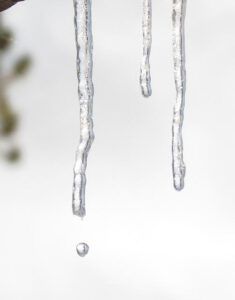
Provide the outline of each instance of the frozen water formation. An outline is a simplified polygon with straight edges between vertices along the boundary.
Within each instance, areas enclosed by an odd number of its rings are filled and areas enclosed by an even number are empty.
[[[80,257],[84,257],[88,254],[89,250],[89,246],[85,243],[79,243],[76,248],[77,252]]]
[[[147,97],[151,96],[152,92],[151,88],[151,84],[150,63],[150,57],[152,38],[152,0],[143,0],[143,18],[142,22],[143,42],[143,53],[141,66],[140,73],[140,84],[143,96]]]
[[[91,0],[73,0],[75,13],[75,30],[77,53],[77,65],[78,91],[80,106],[80,140],[76,156],[74,171],[73,196],[73,213],[78,216],[84,217],[86,213],[85,204],[86,171],[88,154],[94,139],[92,114],[93,106],[93,95],[92,68],[93,62],[92,53],[93,49],[92,40]],[[183,159],[183,152],[182,129],[184,113],[185,91],[186,80],[185,63],[184,34],[184,24],[186,8],[186,0],[173,0],[173,6],[172,16],[173,26],[173,50],[174,72],[176,91],[176,98],[174,107],[172,131],[172,162],[174,185],[175,189],[179,190],[183,189],[184,185],[185,167]],[[143,0],[143,18],[142,22],[143,38],[143,54],[140,73],[140,82],[142,93],[145,97],[151,96],[150,56],[152,37],[152,0]]]
[[[87,156],[94,138],[92,114],[93,104],[93,96],[92,67],[93,63],[92,52],[93,45],[92,38],[91,0],[74,0],[74,5],[75,15],[74,19],[75,25],[75,32],[77,52],[77,67],[78,87],[78,91],[80,106],[80,141],[76,155],[76,159],[74,169],[73,198],[73,213],[78,216],[84,217],[86,213],[85,204],[86,171],[87,163]]]
[[[184,114],[185,94],[186,82],[185,59],[184,32],[184,23],[186,11],[186,0],[173,0],[173,9],[172,13],[173,29],[173,52],[174,68],[174,72],[176,91],[176,99],[174,107],[173,115],[172,136],[172,161],[173,175],[174,185],[175,189],[179,191],[183,189],[184,185],[185,169],[185,165],[183,159],[183,150],[182,129]]]

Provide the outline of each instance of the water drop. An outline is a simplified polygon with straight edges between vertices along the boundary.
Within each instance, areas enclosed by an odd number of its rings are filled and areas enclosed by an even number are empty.
[[[84,257],[88,254],[89,250],[89,246],[85,243],[79,243],[76,248],[77,252],[80,257]]]

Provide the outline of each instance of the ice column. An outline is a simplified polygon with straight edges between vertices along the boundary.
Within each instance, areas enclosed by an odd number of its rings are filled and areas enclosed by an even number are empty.
[[[84,217],[86,213],[85,204],[86,171],[87,163],[87,156],[94,138],[92,114],[93,102],[93,94],[94,94],[92,78],[92,51],[93,47],[92,42],[92,33],[91,10],[91,0],[74,0],[75,18],[74,17],[77,53],[77,67],[78,87],[78,91],[80,106],[80,141],[76,155],[76,159],[74,169],[73,198],[73,213],[81,217]]]
[[[182,190],[184,186],[185,168],[183,157],[182,125],[183,125],[184,114],[185,94],[186,81],[185,60],[184,32],[184,24],[186,8],[186,0],[173,0],[173,10],[172,14],[173,28],[173,52],[174,68],[174,72],[176,91],[176,99],[174,107],[173,117],[172,134],[172,149],[173,163],[172,161],[173,172],[174,186],[176,190]]]
[[[143,0],[143,18],[142,22],[143,42],[143,53],[141,66],[140,73],[140,84],[143,96],[147,97],[151,96],[152,92],[151,87],[150,63],[150,57],[152,38],[152,0]]]

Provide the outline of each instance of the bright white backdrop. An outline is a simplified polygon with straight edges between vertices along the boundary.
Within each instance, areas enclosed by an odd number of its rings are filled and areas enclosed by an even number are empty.
[[[1,186],[0,193],[0,299],[5,300],[92,300],[96,299],[109,300],[131,299],[140,300],[235,300],[235,192],[234,188],[235,148],[235,98],[234,93],[235,67],[235,4],[234,0],[188,1],[186,26],[187,74],[188,78],[184,130],[185,159],[187,170],[185,190],[179,193],[173,190],[171,172],[171,129],[172,111],[175,95],[171,51],[171,1],[153,0],[153,41],[151,63],[152,69],[153,95],[151,99],[142,99],[138,83],[141,50],[141,1],[127,0],[117,1],[93,0],[94,58],[94,82],[95,86],[94,115],[96,139],[89,157],[87,192],[87,216],[83,222],[72,215],[71,204],[72,169],[79,128],[72,1],[53,0],[47,1],[26,1],[5,12],[5,23],[14,29],[16,34],[11,56],[29,52],[34,60],[33,68],[25,80],[16,83],[10,92],[11,99],[22,118],[18,139],[24,151],[24,160],[13,168],[1,162],[0,171]],[[87,241],[90,246],[90,254],[84,259],[78,257],[75,250],[76,242]]]

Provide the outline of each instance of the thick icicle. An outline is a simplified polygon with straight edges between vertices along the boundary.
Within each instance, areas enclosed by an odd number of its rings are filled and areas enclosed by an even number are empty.
[[[93,102],[93,94],[94,94],[92,78],[92,51],[93,47],[92,36],[91,11],[91,0],[74,0],[75,18],[75,31],[76,35],[77,57],[78,90],[80,106],[80,141],[76,156],[76,160],[74,168],[73,198],[73,213],[81,217],[84,217],[86,213],[85,206],[85,198],[86,176],[85,174],[87,165],[87,157],[92,143],[94,139],[92,114]]]
[[[186,82],[185,59],[184,32],[184,24],[186,9],[186,0],[173,0],[173,10],[172,14],[173,28],[173,50],[174,68],[174,72],[176,91],[176,101],[174,107],[173,118],[172,135],[172,149],[173,163],[172,161],[173,172],[174,186],[176,190],[182,190],[184,186],[185,168],[183,157],[183,150],[182,129],[184,114],[185,92]]]
[[[144,97],[148,97],[152,95],[151,84],[150,63],[150,57],[152,38],[152,0],[143,0],[143,18],[142,22],[143,40],[143,54],[140,72],[140,82],[142,93]]]

